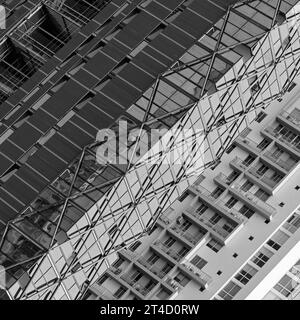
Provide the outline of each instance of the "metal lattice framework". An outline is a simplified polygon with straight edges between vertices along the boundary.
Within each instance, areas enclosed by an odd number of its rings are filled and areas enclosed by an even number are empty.
[[[166,128],[170,130],[161,138],[157,137],[153,148],[125,165],[108,164],[100,166],[95,164],[96,154],[103,141],[97,142],[84,148],[81,155],[66,172],[53,183],[53,187],[59,188],[61,192],[51,203],[40,197],[36,203],[7,225],[0,247],[4,250],[6,241],[32,250],[32,258],[20,258],[19,262],[6,267],[7,271],[23,268],[18,280],[11,283],[7,291],[12,299],[77,299],[81,297],[87,284],[95,281],[114,259],[114,253],[140,238],[152,228],[161,213],[190,185],[195,181],[200,173],[217,162],[235,137],[253,121],[260,110],[269,106],[271,102],[282,97],[298,73],[300,64],[299,19],[297,8],[289,10],[294,3],[275,1],[243,1],[230,7],[222,20],[165,73],[161,74],[153,85],[136,104],[129,109],[125,118],[137,132],[136,141],[128,147],[135,152],[143,143],[143,136],[152,129]],[[67,230],[61,229],[65,218],[77,211],[79,206],[87,208],[83,215],[78,214],[77,222]],[[54,223],[43,227],[43,233],[36,226],[46,216]],[[110,167],[119,173],[104,182],[102,178]],[[169,103],[176,96],[177,106]],[[204,51],[202,42],[212,49]],[[191,54],[200,49],[199,57]],[[251,13],[245,17],[245,10]],[[264,15],[267,6],[269,10]]]

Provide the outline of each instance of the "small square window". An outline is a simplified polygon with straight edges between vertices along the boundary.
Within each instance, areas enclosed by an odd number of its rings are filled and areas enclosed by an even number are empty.
[[[234,258],[238,257],[238,255],[239,254],[235,253],[233,255]]]
[[[264,221],[265,224],[269,224],[270,220],[269,221],[268,219]]]
[[[221,275],[222,273],[222,271],[220,269],[217,273],[217,275]]]
[[[281,207],[282,207],[286,204],[283,202],[282,202],[278,205]]]
[[[300,190],[300,186],[298,184],[295,188],[295,190],[298,190],[296,191]]]
[[[206,289],[204,287],[200,287],[199,291],[202,292]]]
[[[251,241],[254,239],[253,235],[252,237],[251,235],[248,239]]]

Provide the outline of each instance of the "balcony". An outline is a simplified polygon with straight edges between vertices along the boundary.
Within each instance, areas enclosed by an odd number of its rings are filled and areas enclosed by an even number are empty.
[[[137,281],[132,278],[132,274],[128,273],[127,273],[122,276],[121,277],[122,280],[128,284],[140,294],[145,297],[146,296],[148,296],[153,290],[153,289],[156,285],[154,282],[153,285],[148,288],[145,285],[145,284],[140,281]]]
[[[263,135],[270,138],[275,138],[280,147],[286,151],[287,152],[293,155],[298,159],[300,158],[300,142],[299,144],[295,144],[291,141],[290,141],[283,135],[279,132],[277,131],[275,126],[271,126],[262,131],[262,133]]]
[[[243,190],[241,185],[237,184],[233,184],[229,190],[232,193],[240,200],[247,204],[250,208],[251,209],[257,212],[263,216],[264,218],[271,219],[277,212],[275,208],[261,200],[252,193],[249,191],[245,191]]]
[[[117,300],[117,299],[114,295],[114,293],[113,293],[102,285],[96,283],[92,285],[92,291],[96,294],[102,299],[100,300]]]
[[[235,144],[242,149],[247,152],[255,156],[260,154],[261,151],[262,150],[257,147],[258,143],[247,137],[237,137],[235,141]]]
[[[277,117],[278,122],[279,122],[285,125],[294,131],[298,132],[299,135],[300,133],[300,109],[295,109],[294,111],[290,112],[282,111]]]
[[[143,266],[149,271],[158,277],[158,278],[162,279],[168,274],[165,272],[160,268],[150,263],[143,257],[137,260],[137,262]]]
[[[233,160],[231,160],[229,164],[230,166],[231,167],[236,170],[240,172],[243,172],[248,169],[249,165],[250,164],[245,164],[243,160],[236,156]]]
[[[170,247],[167,247],[162,241],[158,240],[153,243],[154,249],[155,247],[159,249],[165,253],[175,261],[178,262],[182,260],[185,257],[178,254],[178,251],[175,250]]]
[[[208,218],[204,217],[203,214],[201,215],[194,209],[187,209],[186,212],[193,216],[196,223],[198,222],[199,225],[204,228],[208,230],[213,238],[224,245],[232,238],[237,231],[241,228],[242,224],[237,224],[235,228],[231,231],[230,232],[223,229],[220,225],[214,224],[211,223]],[[242,216],[240,213],[238,214]]]
[[[271,177],[265,174],[262,175],[257,172],[259,168],[260,167],[253,167],[248,170],[248,173],[250,173],[252,177],[255,177],[255,183],[257,183],[263,189],[270,194],[273,194],[273,192],[275,188],[279,183],[281,181],[275,181],[270,178]],[[251,177],[248,178],[251,180]]]
[[[224,202],[215,198],[211,195],[211,192],[202,186],[198,185],[200,186],[194,187],[199,193],[200,198],[204,201],[206,205],[210,207],[212,210],[216,211],[223,216],[223,217],[228,218],[232,221],[239,224],[243,224],[245,221],[244,217],[234,209],[230,209],[226,207]]]
[[[123,249],[118,252],[120,256],[124,258],[129,261],[134,261],[139,255],[138,253],[134,252],[129,249]]]
[[[199,231],[198,234],[192,234],[187,231],[183,230],[181,226],[176,225],[172,225],[170,229],[173,231],[178,235],[180,240],[183,238],[184,239],[188,242],[189,246],[193,246],[192,247],[198,243],[204,236],[205,238],[205,234]]]
[[[264,157],[271,161],[270,165],[274,164],[282,169],[283,169],[283,173],[286,174],[294,168],[297,163],[297,161],[293,162],[295,163],[290,163],[286,161],[284,161],[273,156],[275,155],[269,151],[268,151],[264,153],[263,156]]]
[[[208,286],[212,281],[212,277],[200,269],[193,265],[188,261],[187,260],[185,261],[179,265],[180,269],[185,273],[186,273],[205,288],[209,287]]]

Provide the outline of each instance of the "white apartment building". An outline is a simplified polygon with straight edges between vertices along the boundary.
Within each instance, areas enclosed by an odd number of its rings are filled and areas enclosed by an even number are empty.
[[[130,300],[134,299],[159,300],[189,299],[194,300],[218,300],[289,299],[300,280],[294,275],[292,289],[276,295],[277,285],[289,283],[285,277],[291,275],[300,258],[300,170],[300,82],[298,78],[284,98],[272,103],[267,109],[262,111],[254,122],[237,138],[219,163],[215,168],[204,171],[195,184],[191,187],[161,216],[148,236],[125,249],[118,252],[118,257],[108,270],[92,285],[87,289],[84,299],[113,299]]]

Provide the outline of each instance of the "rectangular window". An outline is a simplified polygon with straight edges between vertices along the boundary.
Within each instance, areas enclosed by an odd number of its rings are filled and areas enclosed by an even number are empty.
[[[202,204],[197,208],[197,210],[196,211],[201,214],[203,214],[208,208],[206,205]]]
[[[222,247],[223,246],[216,241],[217,240],[212,239],[205,245],[215,252],[219,252],[219,251]]]
[[[179,201],[182,202],[188,197],[189,193],[186,191],[183,195],[178,198]]]
[[[157,254],[153,253],[147,260],[148,263],[152,265],[158,260],[159,260],[159,256]]]
[[[225,205],[226,207],[231,208],[239,201],[233,197],[231,197],[227,202]]]
[[[280,230],[279,229],[276,233],[267,243],[269,246],[276,250],[279,250],[284,243],[289,239],[289,236]]]
[[[208,262],[200,257],[201,256],[195,255],[191,260],[190,262],[199,269],[202,269],[207,263]]]
[[[239,211],[242,215],[249,219],[250,217],[251,219],[252,215],[256,212],[245,205],[243,205],[243,206]]]
[[[286,297],[288,297],[295,289],[295,288],[298,284],[296,281],[287,275],[284,275],[278,283],[274,287],[275,291],[276,290]]]
[[[257,174],[263,176],[261,175],[265,174],[268,169],[268,168],[267,166],[262,164],[256,171]]]
[[[214,225],[220,221],[222,217],[218,214],[216,212],[209,220],[210,223]]]
[[[244,268],[235,276],[235,280],[236,279],[243,284],[246,285],[249,281],[257,272],[257,270],[250,265],[248,264],[246,264]]]
[[[115,268],[119,268],[124,262],[124,259],[120,258],[119,258],[111,265]]]
[[[269,250],[264,247],[250,260],[261,268],[265,265],[265,264],[273,255],[273,253]]]
[[[127,290],[128,289],[124,287],[120,287],[120,288],[116,290],[116,291],[113,295],[114,297],[118,299],[122,297],[125,293]]]
[[[171,237],[170,237],[164,242],[165,246],[170,247],[177,241],[173,238]]]
[[[261,150],[265,150],[270,144],[270,141],[266,139],[263,139],[257,146],[257,148]]]
[[[174,278],[174,280],[180,284],[182,286],[186,286],[186,284],[191,280],[182,273],[180,271]]]
[[[178,251],[178,255],[181,257],[184,257],[189,251],[190,250],[184,247]]]
[[[227,180],[227,184],[231,184],[233,182],[238,178],[239,174],[238,172],[234,171],[232,173],[231,172],[229,176],[228,174]]]
[[[253,186],[254,184],[248,180],[241,186],[241,190],[245,192],[249,191]]]
[[[262,189],[258,189],[255,193],[255,196],[263,201],[267,201],[269,197],[268,193],[267,193],[263,190]]]
[[[293,233],[300,227],[300,216],[298,214],[294,213],[287,221],[284,225],[284,228],[290,232]]]
[[[235,295],[240,291],[241,287],[236,284],[232,281],[230,281],[227,285],[218,295],[225,300],[232,300]]]
[[[129,246],[129,250],[133,252],[141,245],[141,241],[136,241],[136,242]]]
[[[251,165],[255,159],[255,157],[251,155],[248,155],[246,159],[243,160],[242,164],[246,166],[247,167]]]
[[[261,111],[257,116],[255,120],[256,122],[260,123],[267,115],[267,114]]]
[[[224,188],[218,187],[211,193],[211,196],[216,199],[224,192]]]

